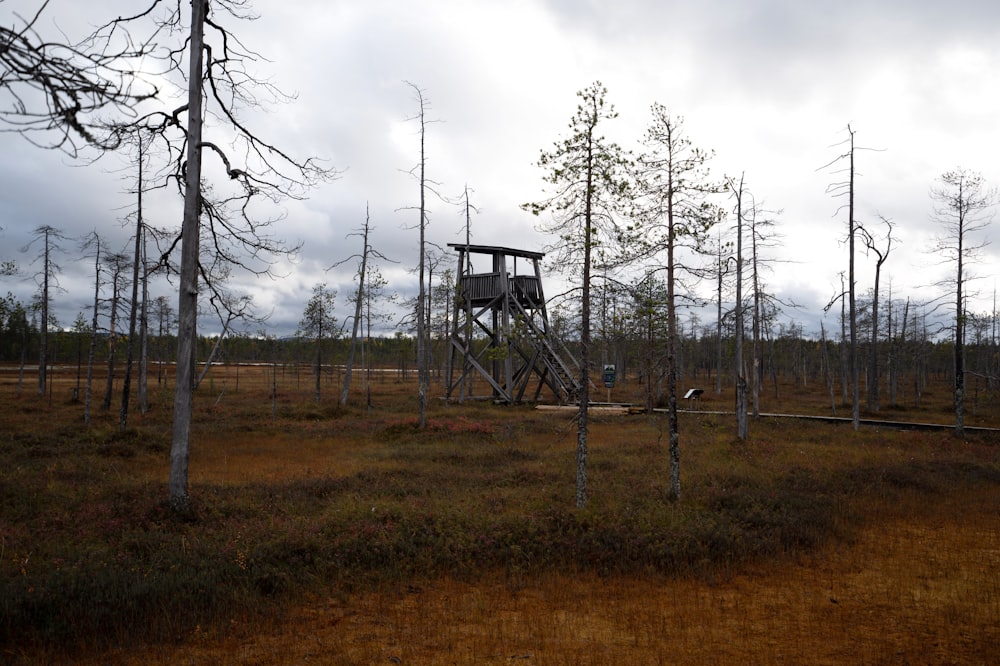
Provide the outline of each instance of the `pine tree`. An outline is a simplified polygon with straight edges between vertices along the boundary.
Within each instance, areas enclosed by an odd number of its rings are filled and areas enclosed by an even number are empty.
[[[524,204],[523,208],[538,216],[547,211],[552,217],[540,225],[540,230],[557,235],[558,240],[553,247],[557,263],[580,281],[581,324],[580,335],[580,381],[577,454],[576,505],[581,508],[586,505],[588,414],[589,403],[591,324],[591,271],[596,249],[617,236],[618,217],[630,192],[628,173],[631,163],[629,153],[602,135],[604,124],[617,117],[614,107],[606,102],[606,88],[598,81],[577,94],[580,102],[570,124],[570,136],[556,143],[551,152],[542,151],[538,165],[548,172],[544,179],[552,188],[553,196],[540,202]]]

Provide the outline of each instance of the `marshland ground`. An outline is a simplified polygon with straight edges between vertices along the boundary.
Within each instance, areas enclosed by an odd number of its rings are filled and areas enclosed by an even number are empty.
[[[716,395],[710,384],[702,401],[680,415],[682,497],[669,500],[666,418],[663,414],[594,415],[591,420],[587,509],[574,509],[576,428],[572,415],[478,401],[446,404],[436,383],[427,428],[417,429],[415,379],[386,371],[370,384],[371,406],[358,378],[347,407],[338,407],[339,378],[331,376],[317,405],[308,369],[222,366],[214,368],[197,393],[190,465],[192,512],[176,516],[166,505],[172,391],[153,380],[147,414],[133,405],[127,428],[119,429],[117,409],[94,408],[92,425],[83,426],[83,405],[72,400],[76,368],[57,370],[50,396],[37,397],[29,379],[19,393],[16,367],[0,372],[0,660],[6,663],[161,664],[411,664],[992,663],[1000,648],[1000,433],[971,432],[959,440],[948,430],[914,430],[769,418],[752,421],[749,441],[736,440],[734,416],[710,412],[732,409],[732,389]],[[953,418],[947,379],[933,377],[919,398],[864,416],[946,424]],[[832,405],[825,385],[780,383],[763,397],[762,411],[829,415]],[[1000,428],[1000,396],[981,389],[968,404],[967,424]],[[613,401],[640,402],[641,387],[632,381],[614,388]]]

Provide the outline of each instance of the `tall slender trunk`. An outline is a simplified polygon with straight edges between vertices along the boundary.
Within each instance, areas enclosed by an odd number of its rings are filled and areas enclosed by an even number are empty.
[[[888,352],[887,363],[889,398],[889,404],[894,407],[897,403],[897,393],[898,387],[897,383],[898,359],[899,348],[898,350],[894,327],[892,290],[892,286],[890,281],[887,303],[887,332]]]
[[[879,296],[881,260],[876,265],[872,306],[872,326],[870,346],[870,353],[869,374],[867,392],[867,406],[870,411],[878,413],[880,409],[880,396],[879,392],[880,372],[878,353],[879,313]]]
[[[149,301],[147,251],[145,234],[144,232],[142,248],[142,298],[140,314],[140,353],[138,394],[140,406],[140,413],[145,414],[148,410],[148,342],[148,305]]]
[[[594,231],[593,224],[593,166],[594,162],[593,147],[593,125],[588,135],[587,162],[587,187],[585,195],[584,224],[584,245],[580,349],[581,362],[576,461],[576,506],[581,509],[587,505],[587,470],[589,423],[590,381],[591,309],[590,305],[592,244]]]
[[[723,354],[723,309],[722,304],[724,267],[723,246],[720,232],[718,244],[717,271],[716,297],[717,315],[716,332],[717,336],[716,343],[716,394],[722,394]]]
[[[126,353],[125,368],[119,418],[119,428],[125,431],[127,424],[134,354],[136,343],[136,330],[139,305],[140,270],[141,264],[143,229],[143,171],[142,138],[140,133],[138,140],[138,152],[139,156],[138,175],[137,216],[133,260],[131,303],[129,313],[129,324]]]
[[[208,2],[193,1],[192,6],[188,103],[187,160],[182,238],[180,280],[178,299],[178,349],[175,388],[172,444],[170,458],[169,501],[175,511],[187,511],[190,507],[188,487],[188,465],[193,399],[197,329],[199,234],[202,134],[203,87],[202,82],[204,29]]]
[[[105,392],[102,404],[102,409],[108,411],[111,405],[117,348],[117,330],[118,321],[117,317],[120,297],[120,272],[117,268],[113,268],[112,283],[112,297],[110,303],[108,342],[107,346],[108,350],[107,369]]]
[[[344,382],[340,399],[340,406],[346,406],[351,382],[354,358],[358,342],[358,337],[361,319],[366,276],[369,245],[368,240],[370,225],[370,218],[366,210],[366,221],[363,234],[363,250],[358,275],[358,283],[355,301],[355,307],[351,339],[345,369]]]
[[[49,309],[50,247],[50,229],[46,226],[43,231],[43,282],[41,304],[41,317],[39,329],[40,334],[39,339],[38,388],[38,396],[44,396],[46,392],[48,337]]]
[[[426,302],[424,310],[425,323],[424,328],[426,339],[425,355],[426,359],[427,387],[430,383],[431,368],[434,364],[433,359],[432,329],[431,325],[433,308],[433,274],[435,266],[435,262],[428,262],[427,269],[426,282],[427,286],[425,294]]]
[[[465,321],[463,358],[463,375],[465,379],[460,389],[460,401],[472,392],[472,376],[470,359],[472,350],[473,318],[472,299],[462,298],[465,308],[464,323]],[[465,232],[464,274],[461,269],[458,277],[460,281],[467,274],[472,275],[470,255],[471,235],[471,207],[468,194],[468,185],[465,189]]]
[[[21,354],[18,374],[17,391],[17,395],[21,396],[23,391],[24,373],[27,359],[28,343],[28,333],[29,329],[26,312],[22,311],[21,316],[22,333],[21,340]]]
[[[850,381],[849,360],[849,351],[847,325],[847,303],[843,296],[844,291],[843,278],[843,273],[841,273],[841,287],[842,285],[840,328],[840,344],[841,386],[842,402],[847,405],[849,398]]]
[[[675,299],[675,262],[674,258],[675,232],[673,202],[673,174],[672,169],[669,176],[667,211],[668,236],[667,245],[667,388],[669,449],[669,498],[675,501],[680,499],[681,491],[680,466],[679,427],[677,409],[677,383],[678,379],[676,346],[677,340],[677,329]]]
[[[100,262],[101,258],[100,247],[100,238],[95,235],[96,250],[95,255],[95,282],[90,341],[89,348],[87,373],[84,404],[84,420],[86,425],[90,425],[93,375],[97,339],[100,284]]]
[[[954,384],[955,436],[964,437],[965,362],[964,340],[965,336],[965,317],[963,297],[963,269],[964,247],[965,211],[961,203],[965,201],[964,194],[960,186],[958,199],[960,208],[958,214],[956,292],[955,311],[954,369]]]
[[[426,161],[425,148],[426,130],[425,105],[422,93],[418,89],[420,130],[419,197],[419,238],[418,299],[416,311],[417,327],[417,338],[416,345],[418,372],[418,391],[419,427],[424,428],[427,424],[427,393],[429,382],[429,373],[426,324],[424,311],[426,304],[426,285],[425,281],[426,265]]]
[[[317,403],[321,402],[321,394],[322,366],[323,361],[322,354],[322,345],[324,337],[323,322],[326,316],[325,309],[322,303],[320,305],[320,314],[318,326],[318,332],[316,340],[315,382],[315,400]]]
[[[850,342],[850,371],[852,410],[852,421],[854,429],[858,430],[860,426],[859,381],[856,299],[855,261],[855,243],[856,229],[854,217],[855,185],[854,132],[848,127],[850,134],[850,174],[848,214],[849,218],[849,286]]]
[[[737,204],[737,243],[736,276],[735,331],[735,370],[736,377],[735,406],[737,425],[737,438],[745,441],[749,435],[748,413],[749,407],[747,381],[746,373],[743,361],[743,351],[744,325],[742,295],[742,275],[743,271],[742,246],[743,213],[742,206],[743,180],[741,176],[739,188],[736,194]]]
[[[756,219],[756,214],[754,214],[751,229],[753,298],[752,345],[752,372],[751,376],[752,406],[752,413],[755,418],[760,417],[760,390],[763,379],[761,340],[762,296],[759,276]]]

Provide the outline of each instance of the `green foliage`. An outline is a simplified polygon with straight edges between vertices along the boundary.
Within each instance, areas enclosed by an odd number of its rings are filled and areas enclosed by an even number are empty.
[[[580,102],[569,126],[570,135],[556,143],[551,151],[542,151],[537,165],[545,170],[544,181],[552,186],[553,196],[542,201],[522,204],[523,209],[537,216],[548,211],[552,218],[539,224],[540,231],[556,235],[559,240],[555,243],[556,262],[563,270],[574,272],[581,270],[580,263],[583,250],[601,246],[614,238],[619,219],[631,194],[630,172],[632,165],[631,155],[617,144],[607,139],[598,128],[617,117],[614,106],[606,102],[607,89],[599,81],[577,93]]]
[[[700,247],[704,241],[709,228],[725,217],[725,211],[711,201],[711,197],[722,192],[724,187],[711,179],[708,163],[715,154],[694,146],[684,131],[683,117],[672,116],[662,104],[657,103],[652,105],[652,117],[644,141],[646,150],[638,159],[636,188],[639,196],[634,217],[635,225],[624,231],[624,240],[636,254],[653,257],[681,246]]]
[[[29,324],[28,309],[9,292],[6,296],[0,299],[0,361],[16,361],[20,359],[22,350],[26,344],[32,345],[34,350],[37,350],[37,328]],[[32,350],[27,350],[29,355],[36,353]]]
[[[318,341],[338,337],[340,332],[337,326],[337,319],[335,315],[335,308],[336,290],[330,290],[324,282],[313,287],[313,293],[306,305],[296,335]]]

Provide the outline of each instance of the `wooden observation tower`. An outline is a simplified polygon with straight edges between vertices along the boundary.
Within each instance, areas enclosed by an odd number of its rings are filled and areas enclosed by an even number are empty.
[[[578,364],[551,334],[542,287],[540,265],[543,253],[480,245],[448,244],[458,252],[458,287],[454,305],[454,326],[451,338],[447,398],[461,400],[472,398],[473,379],[480,376],[490,386],[492,398],[497,401],[515,403],[524,401],[526,392],[534,385],[530,401],[537,402],[543,390],[547,387],[556,401],[562,403],[576,401],[579,388]],[[473,256],[483,263],[489,272],[474,272]]]

